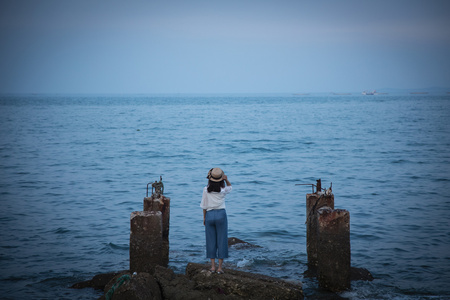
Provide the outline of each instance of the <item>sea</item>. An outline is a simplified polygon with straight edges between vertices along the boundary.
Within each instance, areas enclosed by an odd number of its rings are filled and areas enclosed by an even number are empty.
[[[0,95],[0,299],[96,299],[104,293],[93,289],[71,289],[72,284],[91,279],[94,275],[129,269],[130,214],[134,211],[142,211],[148,184],[162,179],[165,196],[171,198],[169,268],[182,275],[189,262],[206,263],[203,218],[200,201],[208,170],[220,166],[228,176],[233,188],[226,200],[230,237],[235,237],[260,247],[242,249],[232,246],[224,267],[263,274],[302,284],[306,299],[450,299],[450,94],[404,94],[381,95],[286,94],[218,95]],[[306,194],[313,192],[311,186],[320,178],[324,189],[332,186],[336,207],[350,212],[351,266],[370,270],[374,281],[353,281],[350,290],[335,294],[319,289],[317,280],[303,275],[307,269],[306,234]]]

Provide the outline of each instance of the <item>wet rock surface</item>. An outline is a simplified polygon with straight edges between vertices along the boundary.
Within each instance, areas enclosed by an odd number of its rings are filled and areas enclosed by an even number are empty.
[[[370,272],[370,271],[364,268],[361,268],[351,267],[351,281],[363,280],[364,281],[373,281],[374,279],[373,275]]]
[[[208,265],[189,263],[186,268],[186,275],[176,274],[170,269],[156,265],[153,274],[142,272],[134,275],[127,271],[97,275],[91,280],[73,285],[72,288],[82,288],[87,287],[100,288],[100,284],[104,284],[103,288],[105,293],[100,299],[120,300],[125,299],[165,299],[169,300],[228,299],[303,299],[303,293],[301,283],[289,282],[263,275],[228,269],[224,269],[225,273],[221,274],[210,272]],[[109,278],[109,283],[103,283]]]
[[[158,283],[154,277],[148,273],[140,273],[132,276],[129,272],[124,274],[120,274],[114,277],[104,288],[105,295],[99,298],[101,300],[105,299],[124,300],[130,299],[141,300],[162,300],[161,290]]]
[[[249,243],[234,237],[230,237],[229,239],[228,237],[228,247],[233,247],[237,249],[258,248],[260,248],[260,246],[251,244]]]
[[[108,283],[119,274],[122,275],[130,272],[124,270],[124,271],[106,273],[102,274],[95,275],[92,279],[74,284],[70,288],[78,289],[89,288],[99,289],[103,290]]]
[[[366,281],[373,281],[374,279],[373,275],[370,272],[370,271],[364,268],[351,267],[350,272],[350,277],[351,281],[359,281],[357,280]],[[317,277],[317,267],[311,266],[303,273],[304,277],[308,278]]]
[[[301,283],[293,283],[267,276],[229,269],[225,269],[223,274],[212,273],[208,271],[209,266],[200,264],[189,263],[186,269],[186,276],[196,284],[196,288],[200,290],[212,290],[221,295],[228,296],[233,299],[303,299],[303,295]]]

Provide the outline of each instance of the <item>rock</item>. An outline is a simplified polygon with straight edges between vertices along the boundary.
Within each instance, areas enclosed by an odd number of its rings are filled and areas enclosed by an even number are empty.
[[[111,279],[104,287],[103,289],[105,293],[105,294],[109,292],[112,288],[115,284],[116,285],[119,279],[120,278],[124,275],[128,275],[131,279],[132,275],[130,271],[125,271],[125,272],[118,274]]]
[[[235,248],[239,249],[254,248],[260,248],[260,246],[254,245],[239,239],[234,237],[230,237],[229,239],[228,237],[228,247],[235,246]]]
[[[303,276],[306,278],[310,278],[317,277],[317,267],[313,265],[308,265],[308,268],[305,272],[304,270]]]
[[[111,300],[127,300],[131,299],[136,300],[163,300],[161,293],[158,283],[153,276],[148,273],[140,273],[132,276],[128,273],[129,274],[119,275],[117,276],[109,283],[105,289],[105,296],[109,295]],[[128,280],[123,280],[123,275],[129,275]],[[117,285],[121,283],[121,285]]]
[[[352,267],[351,270],[351,280],[354,281],[358,280],[373,281],[374,279],[374,278],[370,272],[366,269],[364,268],[360,268]]]
[[[373,281],[374,279],[373,275],[372,275],[368,269],[362,268],[351,267],[350,274],[351,281],[363,280],[364,281]],[[317,267],[311,266],[303,273],[303,277],[308,278],[317,277]]]
[[[90,280],[85,281],[77,283],[76,283],[70,287],[75,289],[90,288],[99,289],[103,290],[105,287],[115,276],[124,274],[128,271],[122,271],[120,272],[114,272],[103,274],[96,275]]]
[[[228,300],[255,299],[261,300],[268,299],[303,299],[303,293],[301,283],[294,283],[263,275],[229,269],[225,269],[226,274],[209,273],[209,265],[189,263],[186,268],[186,275],[176,274],[170,269],[156,265],[153,274],[143,272],[133,275],[128,271],[117,273],[110,273],[96,276],[89,282],[93,282],[95,278],[111,278],[112,274],[116,274],[104,287],[105,295],[100,298],[102,300],[106,299],[106,294],[112,300],[134,299],[177,300],[195,300],[202,299],[219,300],[224,299]],[[82,287],[81,283],[73,286]]]
[[[206,292],[196,290],[196,286],[194,282],[190,280],[184,275],[176,274],[170,269],[159,266],[155,267],[155,277],[159,284],[161,288],[163,299],[174,300],[185,300],[210,299],[214,299],[214,293],[210,292]]]
[[[186,269],[186,275],[190,280],[195,282],[195,289],[203,291],[214,291],[217,297],[220,295],[226,295],[228,299],[303,299],[303,293],[301,284],[290,283],[279,279],[263,275],[245,272],[229,269],[225,269],[225,274],[212,273],[208,271],[209,267],[208,265],[189,263]]]

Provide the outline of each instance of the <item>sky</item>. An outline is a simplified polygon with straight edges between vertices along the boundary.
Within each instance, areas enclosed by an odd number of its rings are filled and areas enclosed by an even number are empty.
[[[387,88],[405,89],[435,87],[450,87],[450,0],[304,1],[196,0],[135,1],[97,0],[0,0],[0,93],[117,93],[121,94],[152,93],[288,93],[349,92]]]

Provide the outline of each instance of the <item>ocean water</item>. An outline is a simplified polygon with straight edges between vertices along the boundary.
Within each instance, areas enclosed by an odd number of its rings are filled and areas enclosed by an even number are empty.
[[[352,289],[338,295],[348,299],[450,299],[450,95],[304,96],[283,95],[279,96],[54,96],[0,96],[0,293],[2,299],[96,299],[102,293],[91,289],[75,290],[68,288],[74,283],[92,278],[96,274],[127,269],[129,265],[129,220],[131,212],[142,210],[147,183],[163,178],[166,196],[171,197],[170,242],[170,268],[182,274],[188,262],[205,262],[204,229],[199,204],[208,169],[218,166],[223,168],[234,188],[226,200],[230,235],[260,246],[252,249],[231,249],[225,266],[301,282],[307,300],[331,295],[317,288],[317,280],[303,277],[307,261],[306,250],[305,199],[312,188],[295,184],[313,183],[320,178],[324,188],[332,183],[336,207],[350,211],[352,266],[367,268],[376,280],[352,282]]]

